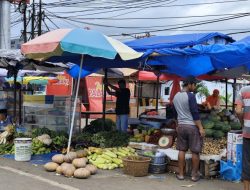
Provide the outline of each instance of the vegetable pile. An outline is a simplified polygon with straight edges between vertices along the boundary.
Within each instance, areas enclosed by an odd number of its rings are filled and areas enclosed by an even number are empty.
[[[137,155],[134,148],[129,147],[125,147],[109,148],[105,148],[105,149],[93,147],[89,147],[88,150],[88,158],[90,163],[94,165],[100,169],[107,169],[111,170],[116,168],[120,168],[123,167],[123,163],[122,158],[129,156],[133,156]]]

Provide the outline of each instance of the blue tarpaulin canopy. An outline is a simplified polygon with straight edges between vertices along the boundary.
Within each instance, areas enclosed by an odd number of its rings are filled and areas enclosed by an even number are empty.
[[[241,66],[245,66],[250,70],[250,38],[246,38],[244,39],[230,44],[224,45],[220,44],[208,45],[197,45],[191,48],[179,49],[170,49],[166,48],[154,51],[162,56],[157,56],[148,61],[148,65],[165,65],[167,68],[166,72],[183,76],[192,75],[196,76],[207,73],[214,70],[220,70],[233,68]]]
[[[166,48],[183,48],[193,46],[199,44],[209,44],[220,43],[224,44],[230,42],[234,42],[234,40],[230,37],[224,34],[215,32],[213,33],[203,33],[183,34],[179,35],[163,36],[154,36],[147,38],[140,39],[127,42],[125,44],[137,51],[144,52],[151,50]]]
[[[171,42],[159,42],[161,45],[157,44],[158,42],[154,40],[154,38],[150,38],[141,40],[142,43],[140,48],[146,50],[145,56],[149,57],[148,58],[147,64],[151,66],[156,65],[162,65],[166,67],[166,70],[162,71],[168,73],[175,74],[179,76],[185,77],[189,75],[197,76],[208,73],[212,71],[219,70],[234,68],[241,66],[245,66],[250,70],[250,37],[247,37],[239,41],[232,43],[225,44],[217,43],[210,45],[205,45],[201,43],[201,39],[194,40],[194,36],[199,36],[203,39],[209,40],[205,37],[211,36],[219,33],[212,33],[213,35],[205,34],[201,35],[197,34],[193,35],[180,35],[172,36],[168,38],[173,40],[179,36],[183,38],[178,39],[177,43]],[[140,45],[139,41],[134,40],[133,42],[128,42],[127,45],[134,47],[137,51],[140,49],[139,45]],[[224,36],[227,41],[232,42],[232,38],[221,35],[222,38]],[[189,40],[183,37],[188,37],[188,36],[193,38]],[[184,47],[183,43],[187,46],[193,45],[193,47]],[[156,53],[154,57],[152,53]],[[154,37],[159,40],[160,38]],[[152,40],[150,45],[149,41]],[[153,46],[154,41],[156,44]],[[151,49],[150,47],[155,47]]]

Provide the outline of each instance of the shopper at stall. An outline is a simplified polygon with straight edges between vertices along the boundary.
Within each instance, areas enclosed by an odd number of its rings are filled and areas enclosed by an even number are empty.
[[[123,79],[122,79],[118,81],[118,86],[120,87],[117,87],[108,83],[107,81],[104,82],[106,86],[107,84],[107,90],[108,94],[115,96],[116,96],[117,100],[116,101],[116,110],[115,108],[116,114],[116,125],[118,130],[120,131],[127,132],[128,126],[128,118],[130,110],[129,107],[130,95],[130,91],[127,87],[126,89],[126,81]],[[115,91],[111,91],[111,89],[113,90]]]
[[[250,86],[246,86],[241,89],[237,98],[236,101],[237,106],[236,107],[236,112],[242,124],[243,128],[243,138],[242,167],[242,178],[244,185],[244,190],[249,190],[250,188]]]
[[[204,130],[200,120],[199,115],[198,108],[195,96],[192,92],[195,92],[196,85],[199,81],[195,78],[191,76],[188,77],[183,80],[183,87],[182,91],[177,93],[174,98],[173,103],[177,113],[177,119],[178,123],[177,132],[177,148],[179,151],[178,160],[179,174],[176,175],[177,179],[184,180],[185,153],[189,148],[192,153],[192,174],[191,180],[195,182],[200,179],[200,173],[198,172],[199,168],[200,157],[199,155],[202,150],[202,146],[203,142],[202,139],[204,136]]]
[[[0,77],[0,109],[7,109],[7,94],[5,90],[4,92],[4,83],[6,82],[4,78],[2,77]]]
[[[218,89],[214,89],[213,92],[214,93],[206,98],[206,102],[204,104],[209,110],[213,109],[218,110],[220,109],[220,102],[219,91]]]

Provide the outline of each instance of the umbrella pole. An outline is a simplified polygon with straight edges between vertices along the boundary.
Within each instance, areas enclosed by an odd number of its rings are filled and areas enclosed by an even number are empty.
[[[157,77],[157,86],[156,91],[157,89],[156,96],[156,111],[158,111],[158,106],[159,92],[159,84],[160,74],[158,74]]]
[[[70,150],[70,148],[72,136],[74,124],[75,115],[77,102],[79,89],[80,82],[82,69],[84,55],[82,55],[81,58],[80,69],[77,82],[76,92],[74,102],[73,112],[71,122],[69,137],[67,150],[67,154]]]
[[[105,127],[105,121],[106,115],[105,111],[106,113],[106,94],[107,88],[106,90],[106,85],[104,85],[104,89],[103,104],[103,122],[102,127],[103,131]],[[105,72],[104,81],[107,81],[107,69],[105,69]]]

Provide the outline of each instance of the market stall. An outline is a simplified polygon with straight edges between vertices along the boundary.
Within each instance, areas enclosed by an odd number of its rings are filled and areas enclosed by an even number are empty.
[[[52,158],[52,162],[45,164],[45,169],[68,177],[87,178],[92,174],[96,174],[96,169],[108,169],[123,168],[124,173],[135,176],[143,176],[147,175],[149,170],[152,173],[166,173],[166,167],[169,172],[176,172],[177,166],[175,144],[176,133],[175,129],[176,125],[174,121],[158,129],[140,124],[127,134],[115,130],[115,124],[112,120],[104,119],[98,119],[93,121],[80,132],[72,136],[74,127],[74,122],[77,115],[76,108],[78,103],[76,98],[75,98],[71,122],[70,135],[45,128],[41,128],[33,129],[31,134],[16,133],[12,128],[8,128],[8,135],[0,138],[10,143],[1,146],[3,153],[14,153],[13,139],[16,137],[23,137],[34,138],[26,140],[32,143],[32,148],[33,154],[39,154],[48,153]],[[227,110],[202,115],[203,124],[206,130],[205,146],[203,150],[201,166],[201,171],[205,177],[213,177],[218,176],[219,167],[218,160],[222,159],[235,161],[233,158],[226,158],[222,151],[230,142],[233,146],[234,142],[226,141],[227,133],[232,129],[239,129],[239,124],[234,115]],[[68,43],[72,38],[64,34],[71,31],[75,34],[79,34],[83,30],[63,30],[63,35],[59,37],[57,46],[61,50],[58,55],[57,48],[51,46],[50,55],[44,53],[43,57],[36,57],[42,55],[38,52],[26,52],[27,56],[33,56],[38,59],[63,60],[66,62],[68,59],[75,60],[75,63],[80,64],[80,72],[78,72],[78,84],[76,88],[76,95],[78,94],[79,84],[79,80],[81,76],[82,68],[88,64],[91,59],[96,60],[92,57],[102,55],[90,54],[94,50],[86,48],[91,52],[84,52],[80,47],[76,48],[77,51],[72,52],[72,43]],[[99,65],[95,64],[96,68],[107,68],[108,66],[103,64],[108,62],[109,56],[102,58],[97,58],[97,60],[106,59]],[[159,120],[165,120],[165,117],[160,117],[153,113],[147,115],[146,119]],[[127,63],[122,61],[117,52],[113,52],[112,63],[116,60],[120,63]],[[46,39],[48,43],[51,38],[47,36],[30,43],[31,46]],[[46,117],[55,113],[59,116],[66,117],[60,112],[52,112],[55,110],[47,110]],[[29,111],[34,116],[38,116],[39,109]],[[43,102],[51,102],[51,97],[44,97]],[[56,151],[60,153],[52,157],[51,151]],[[187,174],[190,170],[188,160],[187,161]],[[59,127],[63,124],[59,122],[55,124]],[[27,43],[24,51],[29,49]],[[79,41],[79,37],[72,42]],[[233,153],[235,150],[227,148]],[[86,65],[85,64],[85,55],[86,53]],[[115,66],[110,63],[110,67]],[[140,167],[135,165],[140,163]],[[55,55],[49,58],[52,54]],[[33,102],[26,101],[32,104]],[[37,107],[41,106],[36,104]]]

